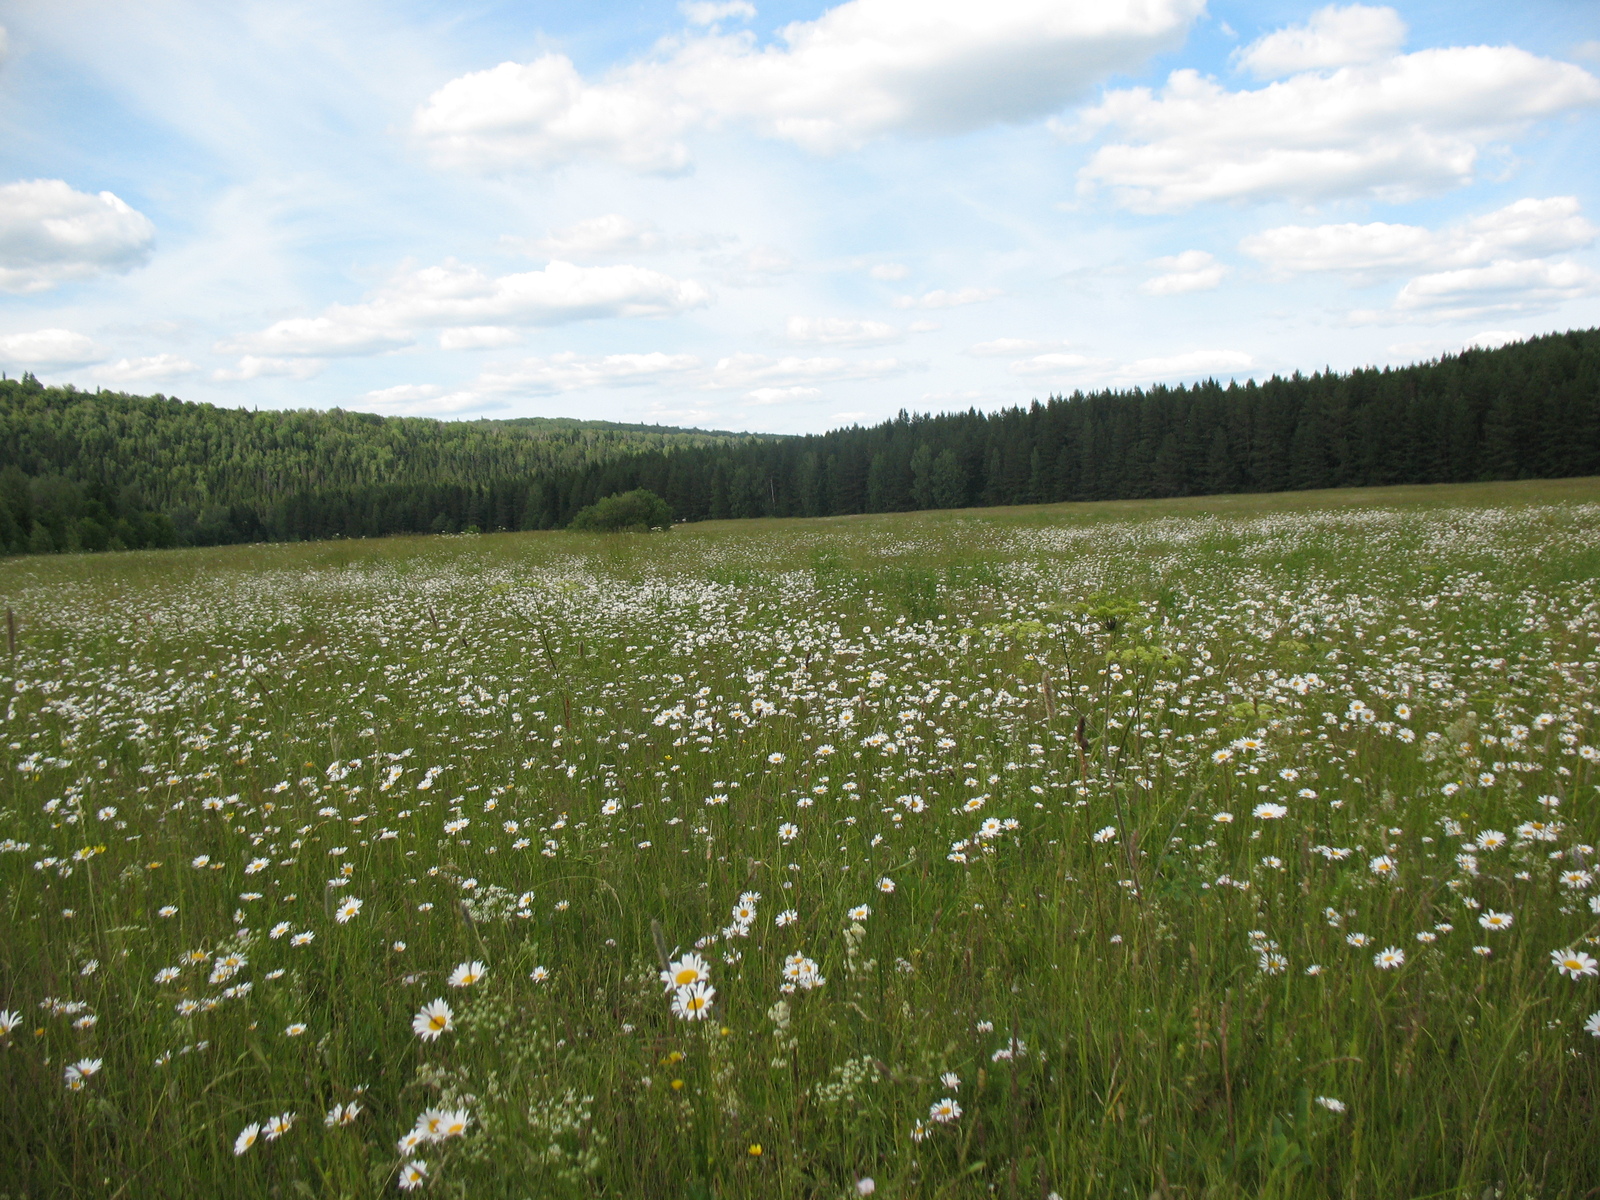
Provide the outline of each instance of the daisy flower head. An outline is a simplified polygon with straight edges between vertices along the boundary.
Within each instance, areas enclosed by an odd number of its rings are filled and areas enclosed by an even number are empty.
[[[428,1168],[425,1160],[411,1160],[402,1165],[398,1179],[398,1185],[401,1190],[414,1190],[422,1185],[426,1181]]]
[[[794,909],[787,909],[777,914],[774,921],[777,926],[782,927],[790,925],[798,921],[798,911]]]
[[[313,931],[308,930],[293,935],[290,939],[291,946],[299,947],[310,944],[314,939],[314,935]]]
[[[412,1025],[414,1031],[423,1041],[434,1041],[445,1032],[453,1030],[453,1012],[448,1004],[441,997],[425,1005],[414,1017]]]
[[[1583,1029],[1595,1037],[1600,1038],[1600,1010],[1589,1016],[1584,1022]]]
[[[1112,841],[1116,835],[1116,828],[1113,826],[1106,826],[1097,831],[1093,835],[1092,840],[1096,843],[1103,844]]]
[[[1374,955],[1374,964],[1378,969],[1387,970],[1397,968],[1405,963],[1405,954],[1403,950],[1397,947],[1388,947]]]
[[[1387,855],[1381,855],[1370,859],[1369,868],[1373,874],[1382,878],[1393,878],[1396,870],[1396,864],[1393,858]]]
[[[354,1101],[343,1105],[336,1104],[330,1109],[324,1120],[325,1127],[331,1128],[352,1124],[362,1110],[359,1104]]]
[[[241,1156],[255,1144],[260,1135],[261,1127],[259,1123],[251,1123],[243,1128],[237,1136],[233,1145],[233,1153],[237,1156]]]
[[[1234,818],[1231,812],[1222,811],[1213,814],[1212,819],[1214,823],[1225,824],[1233,822]]]
[[[1346,936],[1346,941],[1349,945],[1359,948],[1367,946],[1372,940],[1368,934],[1357,932],[1352,932]]]
[[[546,982],[550,976],[550,972],[548,968],[541,965],[535,967],[530,974],[530,980],[537,984]]]
[[[284,1031],[285,1036],[290,1037],[294,1037],[304,1035],[307,1029],[307,1024],[296,1022],[287,1026]]]
[[[963,1111],[959,1103],[952,1097],[945,1097],[935,1102],[930,1106],[929,1119],[940,1124],[949,1124],[958,1120],[961,1116]]]
[[[1318,1105],[1331,1112],[1336,1113],[1342,1113],[1346,1111],[1346,1105],[1340,1100],[1332,1097],[1322,1096],[1319,1096],[1314,1099]]]
[[[1251,814],[1258,819],[1265,820],[1273,820],[1280,819],[1286,815],[1288,811],[1286,806],[1274,803],[1263,803],[1255,806]]]
[[[672,1012],[682,1020],[705,1020],[710,1014],[710,1007],[716,994],[713,986],[703,980],[676,989],[672,1002]]]
[[[1512,914],[1486,910],[1479,918],[1479,924],[1484,928],[1493,932],[1498,932],[1506,930],[1512,926],[1514,918]]]
[[[872,910],[870,906],[865,904],[849,909],[847,915],[852,921],[861,921],[870,917]]]
[[[1509,840],[1506,834],[1497,830],[1490,829],[1480,832],[1474,844],[1482,851],[1493,851],[1505,845]]]
[[[338,923],[343,924],[347,923],[359,913],[364,903],[362,899],[355,897],[348,897],[338,906],[335,912],[335,918]]]
[[[896,886],[893,880],[887,877],[883,877],[878,881],[876,886],[881,893],[888,894],[894,892]]]
[[[154,977],[154,981],[158,984],[163,984],[171,981],[177,978],[181,972],[176,967],[168,966],[157,971]]]
[[[104,1061],[100,1059],[81,1059],[66,1067],[64,1074],[64,1082],[68,1089],[74,1091],[81,1090],[87,1081],[100,1070]]]
[[[940,1075],[940,1081],[942,1086],[951,1091],[959,1090],[961,1082],[959,1075],[955,1072],[947,1071]]]
[[[709,982],[709,968],[707,962],[700,954],[691,951],[683,955],[678,959],[669,963],[667,970],[660,973],[660,978],[668,990],[681,989],[700,982]]]
[[[486,973],[487,969],[484,963],[475,960],[458,964],[451,973],[447,981],[450,986],[460,988],[472,986],[483,978]]]
[[[269,1118],[262,1126],[263,1135],[269,1140],[276,1140],[288,1132],[292,1127],[297,1115],[293,1112],[286,1112]]]
[[[1583,976],[1592,976],[1600,973],[1600,966],[1594,958],[1584,952],[1571,949],[1551,951],[1551,959],[1558,972],[1566,975],[1575,980]]]
[[[0,1037],[8,1036],[17,1026],[21,1024],[22,1018],[19,1012],[12,1010],[0,1010]]]

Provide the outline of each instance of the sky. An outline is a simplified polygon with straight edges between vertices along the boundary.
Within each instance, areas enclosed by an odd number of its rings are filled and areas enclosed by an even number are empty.
[[[1600,8],[1593,0],[1476,0],[1333,6],[1263,0],[576,0],[561,4],[412,0],[0,0],[0,369],[41,379],[239,407],[328,408],[448,418],[557,416],[782,433],[810,432],[912,412],[1000,407],[1083,391],[1403,363],[1600,322]]]

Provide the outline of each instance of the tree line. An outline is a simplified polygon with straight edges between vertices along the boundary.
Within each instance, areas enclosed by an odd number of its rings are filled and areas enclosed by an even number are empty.
[[[677,520],[832,515],[939,508],[1600,474],[1600,329],[1549,335],[1491,350],[1470,350],[1416,366],[1283,376],[1256,382],[1080,392],[997,411],[915,415],[803,437],[753,436],[549,420],[445,422],[341,412],[249,412],[149,397],[42,387],[33,379],[0,382],[0,469],[15,468],[0,491],[0,540],[9,551],[89,548],[114,545],[200,544],[567,527],[578,513],[608,496],[645,489],[663,497]]]

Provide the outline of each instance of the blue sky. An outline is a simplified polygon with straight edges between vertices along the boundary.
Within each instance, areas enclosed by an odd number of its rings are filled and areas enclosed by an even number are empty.
[[[10,0],[0,4],[0,366],[13,374],[239,406],[344,408],[443,417],[554,415],[800,433],[912,411],[1009,405],[1073,390],[1414,361],[1463,347],[1600,322],[1600,7],[1587,0],[1332,5],[1190,0],[923,0],[490,3]]]

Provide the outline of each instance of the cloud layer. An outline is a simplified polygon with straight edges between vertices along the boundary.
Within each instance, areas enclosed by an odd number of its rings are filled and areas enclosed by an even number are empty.
[[[0,186],[0,290],[23,293],[43,292],[67,281],[86,279],[107,272],[127,271],[147,261],[155,236],[154,224],[108,190],[93,195],[77,191],[62,180],[38,179]]]

